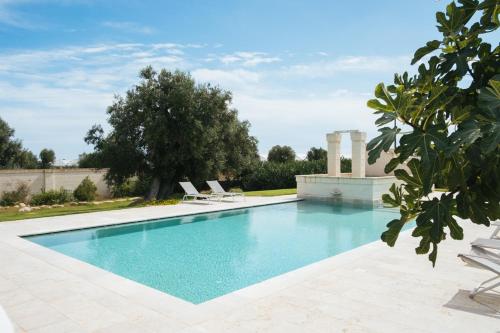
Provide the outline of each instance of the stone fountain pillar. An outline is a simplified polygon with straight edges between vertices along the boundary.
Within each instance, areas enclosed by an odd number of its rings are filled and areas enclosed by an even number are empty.
[[[398,180],[395,177],[384,173],[378,176],[366,177],[365,166],[367,157],[366,148],[366,133],[358,130],[344,130],[331,133],[326,135],[328,146],[328,174],[296,175],[297,187],[297,194],[298,198],[330,201],[338,204],[372,208],[383,206],[382,197],[384,194],[389,193],[389,189],[392,184]],[[341,135],[350,133],[352,148],[352,174],[341,174],[340,159],[340,152]],[[382,169],[386,162],[382,161]],[[367,173],[371,174],[369,168]],[[385,159],[388,161],[389,157]]]
[[[327,168],[328,176],[332,176],[339,177],[341,176],[340,159],[340,152],[341,146],[340,148],[342,134],[339,132],[336,132],[327,134],[327,144],[328,142],[327,159],[328,163]]]
[[[352,147],[352,177],[363,178],[365,177],[366,151],[366,133],[359,131],[352,131],[350,132]]]

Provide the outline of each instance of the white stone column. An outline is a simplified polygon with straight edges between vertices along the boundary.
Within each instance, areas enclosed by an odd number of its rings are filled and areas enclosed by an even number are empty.
[[[327,156],[327,160],[328,176],[334,176],[341,177],[340,158],[340,153],[341,133],[337,132],[327,134],[328,150]]]
[[[366,150],[366,133],[358,131],[352,131],[350,132],[352,147],[352,177],[365,177]]]

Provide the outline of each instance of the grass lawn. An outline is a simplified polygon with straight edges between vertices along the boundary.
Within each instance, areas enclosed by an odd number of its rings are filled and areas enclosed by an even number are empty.
[[[290,189],[284,189],[268,190],[254,191],[244,192],[246,196],[274,196],[287,195],[296,194],[297,192],[296,188],[292,188]]]
[[[0,208],[0,222],[36,218],[75,214],[93,212],[139,207],[143,207],[151,205],[168,205],[177,204],[182,196],[174,195],[172,199],[150,202],[135,201],[132,199],[123,201],[119,201],[96,204],[86,204],[53,208],[46,208],[30,211],[32,212],[18,212],[19,208],[10,207],[6,208]],[[277,190],[269,190],[244,192],[246,196],[274,196],[296,194],[296,189],[279,189]]]
[[[54,216],[74,214],[91,212],[112,210],[132,207],[132,200],[125,201],[117,201],[108,203],[94,204],[89,204],[51,208],[45,208],[28,212],[18,212],[19,208],[10,207],[6,209],[0,209],[0,222],[34,218],[49,217]]]

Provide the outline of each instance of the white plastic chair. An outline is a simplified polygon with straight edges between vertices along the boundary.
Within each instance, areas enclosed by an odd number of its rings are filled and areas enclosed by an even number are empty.
[[[179,183],[185,192],[185,195],[184,195],[182,200],[184,201],[189,198],[192,198],[196,200],[199,199],[204,199],[209,200],[212,198],[217,198],[217,196],[210,194],[202,194],[195,188],[191,182],[179,182]]]
[[[234,201],[236,197],[240,196],[241,197],[245,199],[245,197],[243,193],[239,192],[228,192],[224,190],[224,189],[217,180],[212,180],[214,181],[207,181],[207,183],[212,191],[213,195],[217,195],[220,197],[231,197]]]

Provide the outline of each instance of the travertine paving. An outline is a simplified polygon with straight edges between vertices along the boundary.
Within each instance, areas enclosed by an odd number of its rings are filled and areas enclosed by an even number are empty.
[[[487,237],[493,230],[463,222],[466,241],[447,241],[441,246],[437,267],[433,269],[426,257],[413,254],[416,241],[408,232],[401,236],[395,249],[380,242],[375,242],[221,297],[199,305],[192,304],[21,239],[17,235],[24,235],[172,216],[293,200],[293,196],[270,198],[247,198],[247,202],[207,204],[182,204],[174,206],[152,207],[0,223],[0,302],[21,332],[281,332],[500,332],[500,293],[494,292],[471,301],[466,294],[478,283],[492,276],[488,272],[464,265],[456,256],[458,252],[468,252],[469,242],[476,237]]]

